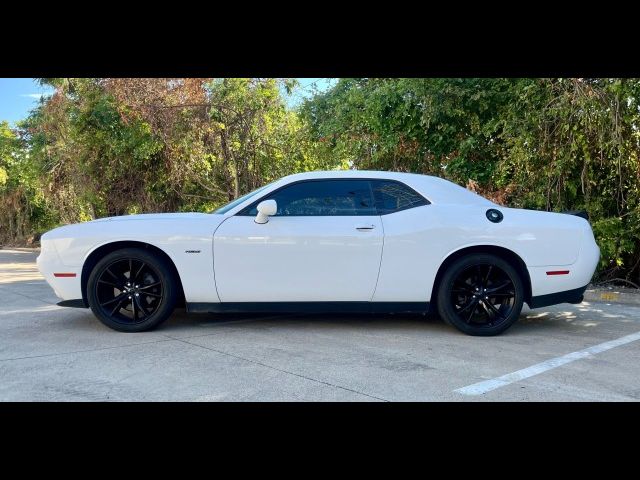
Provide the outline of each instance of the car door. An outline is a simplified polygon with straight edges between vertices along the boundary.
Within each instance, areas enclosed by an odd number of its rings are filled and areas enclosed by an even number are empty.
[[[382,254],[383,234],[381,221],[376,211],[369,181],[355,179],[304,180],[287,185],[261,198],[239,213],[223,222],[214,234],[214,269],[217,292],[222,302],[295,302],[370,301],[375,290]],[[257,203],[271,198],[277,202],[277,213],[264,224],[255,223]]]

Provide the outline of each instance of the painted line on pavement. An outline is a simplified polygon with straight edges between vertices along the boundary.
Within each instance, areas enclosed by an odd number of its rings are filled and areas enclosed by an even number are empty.
[[[491,391],[540,374],[578,360],[586,358],[603,352],[635,341],[640,340],[640,331],[617,339],[606,342],[542,362],[537,364],[502,376],[470,385],[454,390],[454,392],[472,396],[481,395]]]

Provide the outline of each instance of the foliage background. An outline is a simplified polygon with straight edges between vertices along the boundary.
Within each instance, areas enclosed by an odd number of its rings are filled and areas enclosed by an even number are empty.
[[[340,79],[331,89],[314,95],[295,108],[288,107],[283,94],[296,88],[295,80],[267,78],[182,79],[52,78],[39,81],[56,89],[14,129],[0,122],[0,244],[27,244],[36,242],[42,232],[61,224],[130,213],[174,211],[208,211],[285,174],[309,170],[353,168],[415,172],[443,176],[506,206],[558,211],[574,209],[588,210],[602,255],[598,275],[601,280],[616,278],[640,284],[640,122],[640,79],[520,79],[362,78]]]

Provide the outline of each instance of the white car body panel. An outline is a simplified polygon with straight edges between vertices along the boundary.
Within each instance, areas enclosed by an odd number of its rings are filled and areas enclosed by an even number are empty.
[[[578,258],[579,245],[584,231],[581,224],[589,225],[584,219],[564,214],[549,214],[543,212],[498,208],[504,215],[504,220],[496,225],[485,218],[486,207],[445,205],[437,207],[433,204],[382,216],[385,234],[384,252],[378,285],[373,301],[413,301],[417,298],[429,298],[438,268],[450,254],[467,247],[489,245],[506,248],[520,256],[528,267],[560,267],[574,264]],[[549,294],[544,281],[533,283],[533,295]],[[570,281],[566,286],[570,287],[575,283]],[[586,285],[588,281],[572,288]]]
[[[266,225],[257,224],[251,216],[234,216],[225,221],[216,231],[214,239],[214,262],[217,288],[221,302],[370,301],[374,293],[382,254],[383,234],[380,216],[339,217],[273,217]],[[373,229],[358,231],[358,227],[373,227]]]
[[[188,302],[218,302],[214,281],[212,239],[214,231],[225,218],[221,215],[197,214],[188,213],[184,214],[168,214],[134,215],[104,219],[92,222],[61,227],[45,234],[41,240],[42,250],[38,260],[40,270],[62,300],[82,298],[80,277],[84,263],[91,253],[102,246],[115,242],[134,241],[145,243],[160,249],[170,257],[177,269]],[[54,278],[53,272],[68,272],[78,274],[75,278]],[[51,250],[57,252],[57,255],[44,255]]]
[[[536,297],[582,288],[588,284],[599,260],[599,251],[587,220],[571,215],[501,207],[459,186],[436,177],[390,172],[341,171],[298,174],[280,179],[223,214],[205,214],[197,213],[134,215],[104,219],[57,228],[42,236],[38,267],[59,297],[68,300],[83,298],[81,278],[85,262],[96,249],[114,242],[137,242],[158,248],[172,260],[179,275],[187,303],[264,302],[429,302],[438,270],[447,257],[464,248],[476,246],[496,246],[510,250],[522,259],[530,276],[532,296]],[[251,217],[235,215],[249,205],[288,183],[324,178],[392,179],[405,183],[429,200],[430,204],[380,216],[332,217],[271,217],[267,224],[256,224]],[[505,216],[501,223],[492,223],[484,216],[488,208],[496,208]],[[548,271],[569,270],[566,275],[547,275]],[[356,226],[373,225],[372,231],[358,231]],[[54,273],[67,273],[75,276],[54,277]]]

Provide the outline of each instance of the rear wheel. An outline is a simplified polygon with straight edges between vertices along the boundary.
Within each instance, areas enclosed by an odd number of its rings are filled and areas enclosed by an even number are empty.
[[[463,332],[471,335],[488,336],[500,334],[517,321],[522,309],[524,297],[522,280],[516,269],[509,263],[500,257],[489,254],[471,254],[456,260],[447,270],[442,278],[437,297],[438,311],[443,319]]]
[[[87,288],[87,295],[90,307],[101,322],[112,329],[127,332],[139,332],[153,329],[169,317],[175,306],[177,294],[177,286],[172,270],[165,260],[155,256],[141,248],[128,248],[113,252],[105,256],[94,268],[89,277]]]

